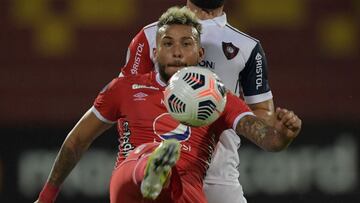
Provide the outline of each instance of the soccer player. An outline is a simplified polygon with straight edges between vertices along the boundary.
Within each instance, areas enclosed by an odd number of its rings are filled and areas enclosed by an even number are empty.
[[[198,65],[212,69],[222,80],[227,88],[237,95],[242,95],[251,109],[257,116],[262,118],[271,124],[275,118],[274,109],[273,98],[268,81],[267,66],[266,57],[259,41],[240,31],[230,25],[227,21],[226,15],[223,10],[225,0],[187,0],[186,6],[195,13],[200,20],[203,27],[201,38],[202,45],[205,50],[205,57]],[[246,202],[241,184],[239,182],[239,172],[237,168],[240,163],[238,152],[241,141],[240,137],[236,135],[235,130],[226,130],[222,134],[218,143],[205,178],[204,187],[209,203],[242,203]],[[148,72],[153,70],[155,58],[152,50],[156,47],[155,41],[156,31],[156,23],[152,23],[141,30],[132,41],[129,46],[126,65],[122,70],[121,75],[134,75]],[[158,66],[154,68],[158,71]]]
[[[276,151],[286,148],[299,133],[302,121],[294,114],[286,109],[279,109],[274,126],[267,125],[262,119],[256,117],[242,100],[228,92],[225,110],[213,124],[196,128],[181,124],[170,116],[163,103],[163,92],[170,77],[181,68],[188,66],[193,66],[200,62],[204,54],[200,44],[201,25],[191,11],[186,8],[179,8],[175,7],[170,9],[161,16],[157,25],[156,44],[154,55],[160,71],[140,75],[116,78],[111,82],[100,92],[93,105],[84,115],[67,136],[56,159],[47,181],[36,202],[41,202],[45,203],[54,202],[59,191],[60,186],[84,153],[95,139],[114,124],[118,122],[120,144],[117,162],[111,178],[110,189],[110,199],[111,203],[159,202],[164,203],[178,202],[187,203],[207,203],[203,189],[203,180],[211,153],[209,149],[215,146],[214,136],[226,129],[233,128],[238,134],[242,134],[259,146],[267,150]]]

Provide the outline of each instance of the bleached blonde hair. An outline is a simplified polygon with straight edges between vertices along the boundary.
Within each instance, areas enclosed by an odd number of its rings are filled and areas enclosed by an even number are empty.
[[[164,13],[161,16],[158,21],[157,25],[158,27],[157,31],[158,33],[161,27],[168,25],[185,25],[192,26],[197,32],[197,40],[199,44],[200,42],[200,36],[202,29],[202,27],[198,19],[195,14],[191,10],[186,7],[179,7],[175,6],[170,8]]]

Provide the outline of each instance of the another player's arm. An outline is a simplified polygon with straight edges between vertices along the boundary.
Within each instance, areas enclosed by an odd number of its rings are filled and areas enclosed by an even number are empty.
[[[270,125],[274,122],[275,118],[274,111],[274,104],[271,93],[268,78],[268,71],[267,60],[263,49],[259,41],[254,47],[244,68],[240,73],[240,80],[241,84],[239,88],[243,90],[244,97],[248,104],[248,105],[255,115],[265,120]],[[248,98],[253,96],[257,96],[255,100],[251,99]],[[265,101],[262,97],[266,97]]]
[[[299,133],[300,131],[302,122],[293,112],[286,109],[277,108],[275,114],[275,120],[273,125],[269,125],[265,120],[256,116],[248,115],[240,119],[236,127],[236,132],[244,136],[263,149],[267,151],[280,151],[286,148]]]
[[[266,121],[267,124],[272,125],[273,125],[274,122],[276,118],[275,115],[274,104],[273,99],[270,99],[265,101],[253,104],[247,104],[256,116],[261,118]]]
[[[99,120],[93,112],[89,109],[83,116],[67,136],[56,158],[53,166],[47,181],[52,187],[60,187],[60,186],[76,165],[84,153],[89,147],[94,140],[106,130],[110,128],[112,125]],[[38,200],[37,202],[42,202]]]

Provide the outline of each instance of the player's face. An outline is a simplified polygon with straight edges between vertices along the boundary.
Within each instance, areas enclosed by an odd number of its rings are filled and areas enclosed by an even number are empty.
[[[164,81],[168,81],[173,74],[180,69],[184,67],[189,66],[197,65],[201,60],[203,56],[204,52],[197,40],[197,33],[196,29],[191,26],[185,25],[164,25],[159,31],[157,37],[157,48],[153,51],[158,64],[159,72],[161,76]]]

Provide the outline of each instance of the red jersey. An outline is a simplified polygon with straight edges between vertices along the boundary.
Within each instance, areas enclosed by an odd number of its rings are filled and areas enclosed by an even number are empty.
[[[154,70],[153,56],[152,49],[149,44],[149,40],[151,41],[150,43],[155,44],[156,34],[155,30],[149,33],[148,32],[150,39],[147,38],[144,27],[134,38],[131,42],[128,48],[127,56],[125,65],[121,70],[121,74],[125,76],[130,75],[134,75],[147,73]],[[156,23],[149,26],[156,30]]]
[[[222,131],[233,127],[241,117],[248,114],[252,114],[246,104],[236,96],[228,93],[225,109],[219,119],[209,126],[197,127],[191,127],[184,125],[173,119],[167,111],[163,99],[163,94],[166,84],[160,80],[160,75],[153,72],[142,75],[116,78],[99,94],[94,103],[92,110],[99,119],[105,122],[114,123],[118,122],[119,140],[119,153],[117,161],[117,165],[122,162],[130,151],[144,143],[159,142],[166,139],[175,138],[181,142],[181,156],[176,166],[182,179],[189,182],[199,181],[201,183],[207,169],[213,148],[217,139],[214,135],[219,135]]]

